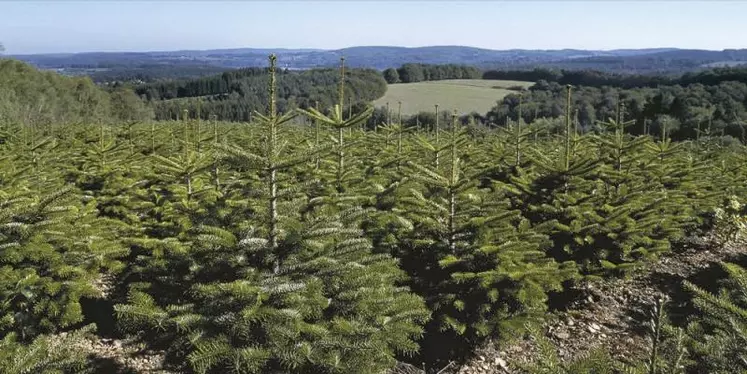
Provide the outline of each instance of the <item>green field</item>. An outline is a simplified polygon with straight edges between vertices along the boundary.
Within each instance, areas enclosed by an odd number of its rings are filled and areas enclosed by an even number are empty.
[[[375,107],[385,106],[388,102],[392,110],[396,110],[398,102],[402,101],[402,115],[408,115],[415,114],[421,111],[434,111],[434,104],[439,104],[439,110],[456,110],[460,113],[478,112],[483,114],[490,110],[501,99],[508,94],[514,92],[508,89],[515,86],[530,87],[533,82],[496,80],[460,79],[398,84],[389,84],[386,95],[374,102]]]

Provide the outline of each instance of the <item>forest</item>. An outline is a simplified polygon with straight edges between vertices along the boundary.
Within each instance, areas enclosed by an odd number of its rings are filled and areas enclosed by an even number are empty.
[[[9,59],[0,59],[0,123],[20,123],[49,126],[61,123],[96,122],[119,123],[127,121],[140,121],[152,118],[152,110],[130,90],[123,87],[107,90],[100,89],[90,79],[83,77],[72,78],[64,77],[52,72],[41,72],[24,63]]]
[[[512,80],[536,82],[541,81],[553,82],[563,85],[586,86],[600,88],[605,86],[619,88],[639,88],[646,87],[653,88],[665,85],[680,85],[684,86],[692,84],[715,85],[724,82],[732,81],[747,83],[747,69],[743,66],[715,68],[694,72],[687,72],[677,76],[659,75],[625,74],[589,69],[579,69],[573,70],[542,68],[538,67],[533,69],[517,70],[488,70],[482,73],[482,79],[505,80]]]
[[[204,119],[216,118],[227,121],[250,121],[253,112],[266,107],[269,101],[265,87],[268,81],[266,68],[245,68],[207,77],[159,82],[136,86],[135,92],[153,103],[155,118],[159,120],[178,119],[186,110],[192,118],[196,116]],[[277,77],[277,104],[280,111],[319,106],[325,108],[330,107],[335,100],[336,93],[335,82],[338,76],[334,69],[317,69],[304,71],[279,70]],[[367,103],[383,96],[386,91],[386,82],[378,71],[367,69],[350,69],[346,77],[347,106],[362,103]]]
[[[485,126],[458,113],[437,113],[413,124],[389,113],[374,118],[374,108],[349,103],[360,98],[354,82],[369,71],[345,68],[294,74],[279,68],[272,54],[267,69],[247,70],[219,81],[243,86],[253,78],[252,92],[265,98],[266,106],[242,122],[219,121],[203,106],[178,117],[154,122],[149,106],[125,87],[103,89],[84,78],[59,77],[14,61],[0,61],[0,367],[1,373],[124,373],[157,371],[176,373],[401,373],[404,367],[419,373],[440,373],[468,359],[488,341],[506,348],[517,340],[531,343],[537,354],[520,354],[493,365],[517,373],[747,373],[747,273],[743,242],[747,229],[747,148],[742,141],[719,136],[724,119],[714,114],[711,128],[694,137],[681,137],[685,122],[659,121],[637,133],[634,100],[613,89],[605,98],[615,110],[595,114],[592,132],[587,127],[582,98],[607,91],[543,83],[521,96],[516,115],[497,126]],[[718,260],[719,276],[669,280],[668,286],[680,290],[674,303],[648,299],[634,317],[638,342],[622,357],[600,346],[577,357],[561,358],[541,327],[576,301],[573,291],[578,285],[622,281],[682,252],[683,243],[696,243],[695,254],[716,254],[723,248],[736,248],[734,255]],[[315,105],[290,107],[294,85],[307,78],[334,98]],[[533,107],[550,91],[561,127],[533,113]],[[701,95],[736,97],[743,82],[703,86]],[[212,79],[199,86],[178,85],[176,89],[210,91]],[[146,95],[172,92],[155,85]]]
[[[664,126],[675,140],[696,139],[705,134],[730,136],[745,142],[747,138],[747,84],[739,81],[725,80],[710,84],[696,83],[688,85],[664,85],[653,88],[633,88],[627,89],[604,86],[599,88],[591,86],[579,86],[572,95],[574,110],[573,119],[583,131],[597,131],[601,120],[622,118],[633,121],[625,131],[635,134],[659,133]],[[543,120],[547,122],[549,131],[558,131],[558,127],[562,126],[566,86],[553,82],[539,81],[526,92],[508,95],[489,112],[484,120],[489,123],[503,124],[520,116],[527,121]]]
[[[232,70],[227,68],[196,64],[192,65],[156,64],[143,64],[134,66],[115,66],[107,68],[95,68],[94,72],[89,74],[92,80],[97,83],[111,84],[114,82],[134,82],[140,84],[167,80],[194,79],[217,74]]]
[[[269,104],[266,92],[261,88],[266,86],[266,68],[243,68],[201,78],[169,80],[142,84],[135,87],[135,92],[154,104],[155,117],[160,120],[177,119],[186,110],[193,116],[209,119],[214,116],[220,120],[233,121],[249,121],[253,112],[264,108]],[[383,96],[386,92],[388,83],[410,83],[424,81],[450,79],[476,79],[480,77],[481,71],[474,67],[459,65],[404,64],[398,69],[391,68],[381,72],[369,69],[352,69],[348,71],[346,85],[348,101],[345,106],[349,108],[362,106]],[[327,109],[335,102],[337,93],[334,84],[337,74],[334,69],[317,69],[302,71],[278,70],[278,108],[282,111],[319,106]]]
[[[625,130],[637,134],[653,131],[657,133],[661,123],[666,122],[672,137],[676,139],[694,139],[707,132],[717,135],[727,135],[744,141],[746,136],[744,119],[747,111],[747,69],[743,67],[726,67],[686,73],[678,76],[621,74],[590,70],[559,70],[540,68],[529,70],[491,70],[481,73],[477,68],[461,65],[405,64],[396,69],[392,68],[380,72],[364,69],[350,69],[348,75],[346,108],[360,110],[368,103],[384,95],[388,84],[448,79],[489,79],[531,81],[536,83],[529,91],[506,96],[489,112],[467,114],[480,122],[492,126],[505,126],[507,120],[516,121],[520,108],[525,122],[544,120],[548,131],[558,131],[562,126],[564,87],[572,84],[575,88],[573,93],[574,119],[582,131],[595,131],[598,122],[618,117],[618,103],[622,103],[623,117],[636,122]],[[177,119],[187,111],[189,116],[230,121],[250,121],[253,112],[267,106],[267,95],[261,88],[266,85],[266,68],[243,68],[201,78],[169,80],[138,85],[134,89],[139,96],[148,100],[158,120]],[[331,69],[292,71],[280,69],[278,73],[278,106],[283,111],[313,107],[330,108],[335,101],[336,93],[334,87],[335,71]],[[418,116],[405,118],[403,122],[414,124],[434,119],[435,113],[422,113]],[[367,127],[392,116],[383,108],[377,108]],[[469,119],[463,113],[461,121],[466,123]]]
[[[473,66],[449,64],[441,65],[418,64],[408,63],[396,69],[390,68],[383,71],[384,77],[388,84],[401,83],[412,83],[424,81],[432,81],[450,79],[478,79],[481,75],[481,71],[477,68]]]

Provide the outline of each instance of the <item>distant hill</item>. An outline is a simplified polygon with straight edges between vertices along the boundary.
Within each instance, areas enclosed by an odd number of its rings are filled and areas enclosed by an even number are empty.
[[[117,70],[124,74],[129,70],[157,66],[180,67],[191,74],[212,73],[219,69],[228,69],[265,66],[268,53],[277,53],[280,66],[289,69],[304,69],[336,66],[341,56],[345,56],[348,64],[353,67],[381,69],[400,66],[405,63],[450,64],[465,64],[487,69],[548,67],[574,69],[597,69],[605,71],[645,73],[679,73],[701,69],[710,66],[730,66],[747,63],[747,49],[715,51],[668,48],[643,49],[591,50],[564,49],[556,50],[494,50],[462,46],[436,46],[412,48],[388,46],[360,46],[334,50],[304,49],[259,49],[245,48],[196,51],[192,50],[153,52],[106,52],[63,54],[13,55],[9,57],[28,62],[42,69],[55,69],[66,74],[95,72],[100,74],[102,70]]]
[[[643,54],[635,53],[601,56],[602,55],[569,59],[543,64],[546,66],[573,70],[592,69],[603,71],[610,71],[645,74],[656,73],[679,73],[713,67],[726,66],[733,66],[747,64],[747,49],[716,51],[675,49],[677,50],[666,50]]]
[[[675,50],[673,49],[656,49],[593,51],[565,49],[561,50],[494,50],[461,46],[437,46],[412,48],[385,46],[362,46],[333,50],[297,49],[224,49],[197,51],[191,50],[156,52],[103,52],[62,54],[11,55],[10,57],[29,62],[41,68],[52,69],[83,67],[94,68],[106,68],[132,66],[147,64],[200,65],[204,64],[227,68],[264,66],[268,53],[277,53],[279,63],[287,68],[302,69],[333,66],[338,63],[340,56],[345,56],[350,66],[382,69],[399,66],[405,63],[445,64],[450,63],[481,66],[498,64],[517,65],[528,63],[541,63],[599,56],[620,56],[643,55]]]

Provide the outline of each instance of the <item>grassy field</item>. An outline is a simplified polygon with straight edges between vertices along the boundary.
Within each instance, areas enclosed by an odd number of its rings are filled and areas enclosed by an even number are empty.
[[[434,104],[439,104],[439,110],[456,110],[461,113],[477,112],[483,114],[492,108],[498,101],[508,94],[514,92],[508,89],[515,86],[530,87],[532,82],[494,80],[464,79],[460,80],[447,80],[400,84],[389,84],[386,95],[374,102],[375,107],[386,106],[387,101],[392,110],[396,111],[398,102],[402,101],[402,111],[403,115],[415,114],[421,111],[434,111]]]

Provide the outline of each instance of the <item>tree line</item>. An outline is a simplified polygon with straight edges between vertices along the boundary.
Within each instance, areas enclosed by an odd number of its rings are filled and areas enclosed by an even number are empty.
[[[571,115],[575,123],[584,131],[593,131],[598,128],[598,122],[610,119],[632,121],[625,131],[634,134],[660,134],[663,128],[674,139],[694,139],[706,133],[713,135],[730,135],[747,142],[745,128],[747,117],[747,83],[729,81],[710,86],[698,83],[686,86],[678,85],[627,89],[611,87],[593,87],[583,86],[572,89],[572,102],[575,109]],[[550,120],[557,129],[564,114],[566,86],[553,82],[540,81],[527,92],[505,96],[486,116],[486,121],[493,124],[504,125],[519,118],[519,112],[523,121]]]
[[[239,85],[241,80],[258,76],[266,75],[266,68],[243,68],[237,70],[227,71],[220,74],[194,79],[183,79],[160,82],[149,83],[137,86],[134,91],[139,95],[144,96],[148,100],[164,100],[187,97],[192,97],[225,94],[231,92]],[[288,72],[284,71],[281,75]]]
[[[537,68],[529,70],[487,70],[482,75],[482,79],[505,80],[515,80],[536,82],[541,81],[553,82],[564,85],[599,87],[607,86],[622,88],[648,87],[652,88],[664,85],[687,85],[699,83],[706,85],[716,85],[722,82],[733,81],[747,83],[747,67],[725,67],[693,72],[688,72],[679,76],[628,74],[624,74],[593,70],[563,70],[544,68]]]
[[[103,70],[98,69],[90,74],[91,79],[95,82],[110,85],[120,83],[133,83],[138,84],[162,81],[183,79],[188,78],[193,79],[211,75],[219,74],[229,69],[208,65],[174,65],[152,64],[144,64],[134,67],[125,66],[123,67],[114,67]]]
[[[450,64],[438,65],[410,63],[402,65],[400,68],[390,68],[383,71],[384,78],[389,84],[400,83],[409,83],[450,79],[479,79],[481,75],[481,71],[477,67],[465,65]]]
[[[254,111],[264,111],[269,102],[265,88],[269,83],[266,68],[245,68],[199,79],[162,82],[142,85],[136,88],[136,92],[151,102],[158,120],[178,119],[187,111],[189,117],[212,118],[229,121],[249,121]],[[280,110],[288,110],[296,108],[329,107],[335,102],[338,88],[336,71],[330,69],[317,69],[304,71],[279,70],[277,76],[277,105]],[[384,95],[386,91],[386,83],[379,72],[371,69],[351,69],[346,76],[345,87],[346,107],[358,103],[368,103]]]

